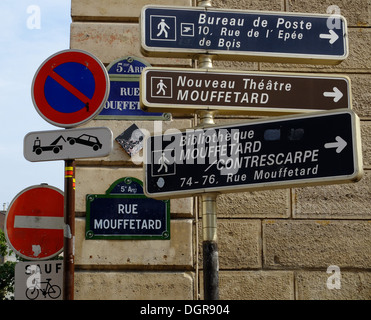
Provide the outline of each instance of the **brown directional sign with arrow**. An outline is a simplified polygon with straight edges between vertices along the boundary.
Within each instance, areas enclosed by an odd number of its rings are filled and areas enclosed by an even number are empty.
[[[227,114],[255,114],[269,115],[288,114],[347,108],[351,108],[350,79],[344,76],[308,74],[282,73],[243,72],[209,69],[146,68],[144,68],[141,79],[141,106],[144,110],[155,111],[181,112],[199,110],[216,110],[220,113]]]

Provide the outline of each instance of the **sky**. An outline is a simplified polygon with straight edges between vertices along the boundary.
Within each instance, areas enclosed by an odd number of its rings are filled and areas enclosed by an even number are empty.
[[[0,210],[2,210],[5,203],[7,207],[17,194],[28,187],[44,183],[64,190],[64,161],[30,162],[23,157],[23,139],[27,133],[35,131],[58,130],[63,128],[54,126],[45,121],[37,112],[32,102],[31,91],[32,80],[38,68],[48,57],[62,50],[69,49],[69,41],[71,17],[71,0],[0,0],[0,160],[1,176],[0,199]]]

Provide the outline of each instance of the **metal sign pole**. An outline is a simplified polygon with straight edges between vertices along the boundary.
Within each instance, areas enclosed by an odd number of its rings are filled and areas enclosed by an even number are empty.
[[[216,200],[217,194],[213,193],[209,193],[201,196],[202,206],[203,245],[203,274],[204,296],[204,300],[219,300],[219,263],[217,239],[217,227]],[[200,126],[211,125],[215,124],[214,119],[215,111],[199,111],[200,119]],[[200,55],[198,63],[198,67],[208,69],[213,68],[212,55]],[[207,1],[198,1],[198,6],[211,6],[211,0]]]
[[[216,202],[217,193],[207,193],[201,196],[202,208],[203,243],[203,274],[204,296],[204,300],[219,300],[219,264],[217,238],[217,225]],[[200,111],[200,126],[210,125],[215,124],[214,119],[215,111]]]
[[[217,193],[207,193],[201,196],[202,206],[202,215],[203,237],[203,274],[204,296],[204,300],[219,300],[219,264],[217,238],[217,225],[216,202]],[[211,111],[200,111],[200,126],[210,125],[214,124],[214,116],[215,112]]]
[[[202,210],[203,240],[203,268],[204,300],[219,300],[219,260],[218,256],[217,233],[216,199],[217,194],[206,194],[202,196]]]
[[[64,260],[63,283],[63,289],[64,287],[63,296],[63,300],[74,300],[74,251],[75,229],[75,159],[65,160],[65,200],[64,211],[65,209],[64,218],[65,225],[64,234]]]

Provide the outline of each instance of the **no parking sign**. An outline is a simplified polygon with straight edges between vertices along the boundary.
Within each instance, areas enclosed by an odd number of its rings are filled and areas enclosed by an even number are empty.
[[[96,57],[89,53],[81,50],[63,50],[51,56],[43,62],[35,74],[32,84],[31,94],[34,105],[40,116],[50,123],[57,126],[67,128],[74,127],[90,120],[101,111],[108,97],[110,88],[108,74],[104,66]]]

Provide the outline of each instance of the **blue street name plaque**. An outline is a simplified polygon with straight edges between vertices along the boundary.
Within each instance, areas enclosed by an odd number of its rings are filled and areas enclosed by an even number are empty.
[[[130,177],[125,177],[114,182],[105,194],[90,194],[86,196],[86,239],[127,239],[170,240],[170,200],[163,201],[147,198],[144,194],[141,180]]]
[[[141,18],[141,43],[143,54],[150,56],[171,56],[191,58],[198,54],[214,54],[216,59],[285,62],[297,62],[331,64],[338,64],[348,56],[347,25],[345,18],[340,15],[272,12],[266,11],[250,11],[217,9],[205,7],[196,8],[178,7],[146,6],[142,9]]]
[[[166,113],[150,112],[146,112],[141,109],[139,103],[140,94],[139,81],[142,70],[151,65],[143,59],[127,56],[114,61],[107,67],[110,83],[110,89],[108,98],[102,110],[96,118],[99,119],[106,119],[131,120],[135,119],[148,120],[170,120],[172,114]]]

